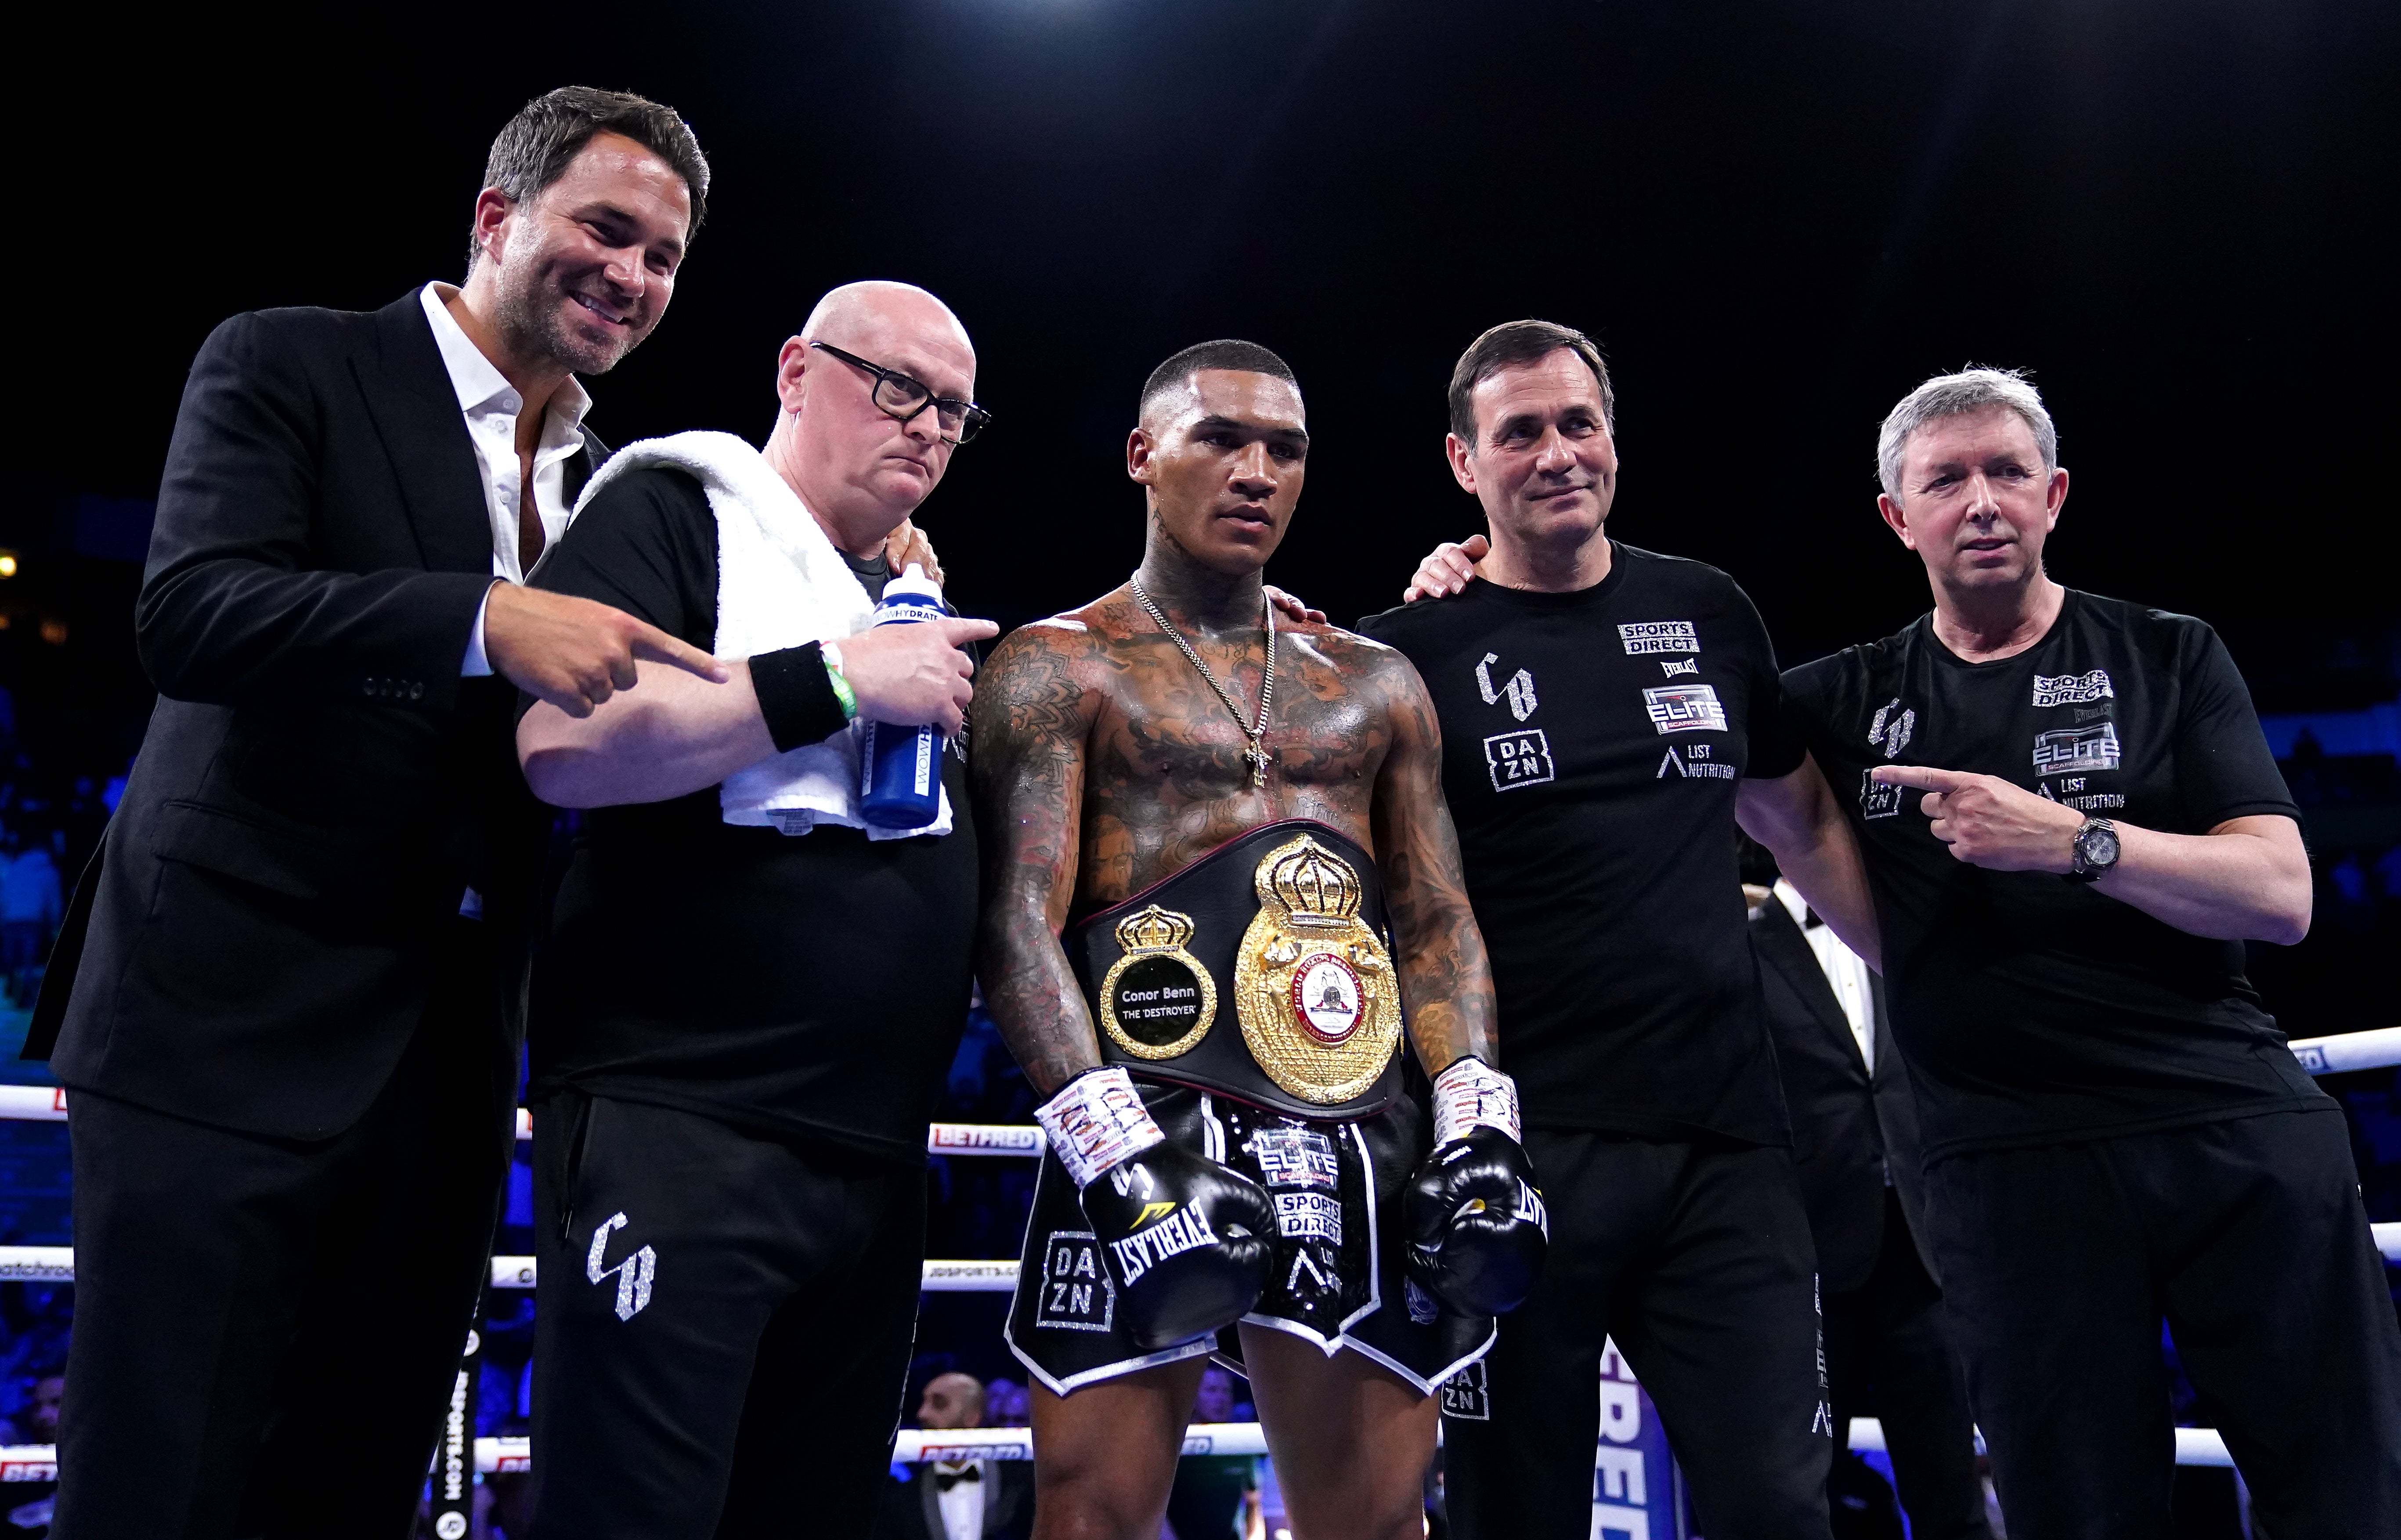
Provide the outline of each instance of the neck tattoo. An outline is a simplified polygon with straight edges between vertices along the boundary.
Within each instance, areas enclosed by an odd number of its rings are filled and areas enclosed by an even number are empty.
[[[1276,638],[1273,605],[1263,598],[1262,612],[1266,640],[1266,661],[1255,722],[1246,725],[1241,705],[1166,614],[1149,598],[1137,577],[1129,580],[1133,593],[1142,607],[1177,646],[1229,711],[1247,742],[1243,754],[1253,789],[1265,790],[1268,761],[1261,743],[1269,714],[1275,673]]]

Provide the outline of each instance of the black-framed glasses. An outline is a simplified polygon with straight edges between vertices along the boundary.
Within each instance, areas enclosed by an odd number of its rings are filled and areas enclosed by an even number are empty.
[[[912,377],[877,364],[822,341],[811,341],[810,347],[823,351],[875,378],[871,398],[878,408],[905,424],[930,407],[935,411],[944,438],[954,445],[970,441],[992,419],[989,411],[970,402],[939,396],[927,386]]]

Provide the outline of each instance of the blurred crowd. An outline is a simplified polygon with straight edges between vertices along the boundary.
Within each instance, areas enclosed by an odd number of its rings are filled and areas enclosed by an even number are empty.
[[[125,789],[125,765],[114,771],[38,764],[20,742],[14,694],[0,685],[0,986],[7,1004],[26,1009],[38,987],[43,964],[64,915],[67,895],[98,846],[109,817]]]

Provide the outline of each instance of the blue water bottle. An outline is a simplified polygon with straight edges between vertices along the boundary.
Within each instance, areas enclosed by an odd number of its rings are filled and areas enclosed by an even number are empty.
[[[941,739],[933,725],[908,727],[862,719],[860,814],[868,824],[884,829],[913,829],[932,823],[939,814],[941,790]],[[940,586],[925,575],[919,564],[911,563],[902,575],[887,582],[873,622],[875,627],[946,618]]]

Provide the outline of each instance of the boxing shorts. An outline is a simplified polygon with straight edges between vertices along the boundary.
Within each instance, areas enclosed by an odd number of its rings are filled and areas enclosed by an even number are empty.
[[[1166,1137],[1248,1176],[1269,1193],[1278,1218],[1267,1290],[1243,1322],[1307,1338],[1329,1356],[1347,1348],[1366,1354],[1425,1394],[1484,1354],[1494,1339],[1493,1318],[1454,1314],[1406,1277],[1402,1193],[1431,1146],[1431,1125],[1419,1097],[1406,1091],[1400,1004],[1375,865],[1362,848],[1322,823],[1290,819],[1249,832],[1141,893],[1073,925],[1063,941],[1094,1012],[1104,1061],[1126,1066]],[[1115,1326],[1115,1290],[1068,1173],[1045,1153],[1006,1332],[1013,1353],[1055,1394],[1207,1353],[1240,1369],[1239,1334],[1228,1329],[1147,1354]]]

